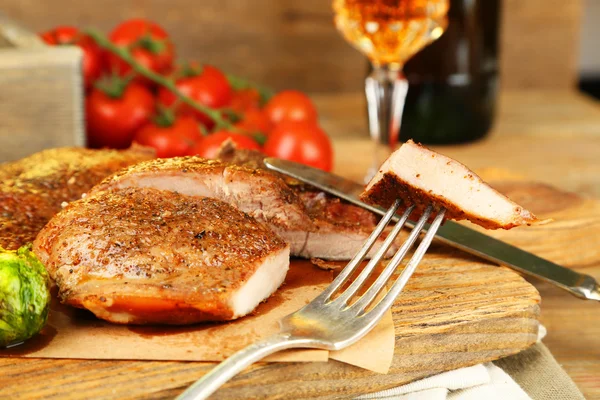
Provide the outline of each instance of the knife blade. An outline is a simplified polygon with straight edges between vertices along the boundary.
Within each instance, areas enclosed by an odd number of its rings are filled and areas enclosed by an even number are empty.
[[[578,298],[600,301],[600,292],[597,281],[587,274],[583,274],[549,261],[504,242],[459,224],[452,221],[447,221],[437,230],[436,239],[446,244],[494,263],[506,266],[522,273],[545,281],[567,291]],[[362,202],[359,197],[365,186],[351,180],[314,168],[302,164],[274,158],[265,158],[264,163],[268,169],[284,174],[377,214],[384,215],[385,209]],[[409,221],[407,225],[412,228],[415,222]]]

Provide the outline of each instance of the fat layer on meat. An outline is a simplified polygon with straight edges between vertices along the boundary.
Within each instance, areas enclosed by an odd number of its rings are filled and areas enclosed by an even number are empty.
[[[438,208],[446,208],[446,218],[457,220],[468,220],[487,229],[507,229],[537,221],[535,216],[488,185],[478,176],[462,164],[450,158],[435,152],[411,141],[407,141],[387,159],[367,186],[361,197],[364,202],[388,207],[398,198],[402,200],[405,207],[415,204],[418,215],[430,204]]]
[[[0,164],[0,248],[16,249],[26,243],[32,242],[37,234],[53,215],[60,211],[62,203],[78,199],[93,186],[111,174],[126,166],[154,157],[154,151],[140,146],[127,150],[95,150],[80,148],[56,148],[42,151],[17,161]]]
[[[289,246],[252,217],[217,199],[191,196],[149,188],[126,188],[98,192],[70,204],[47,224],[35,240],[33,249],[59,288],[59,296],[64,303],[89,310],[100,318],[117,323],[148,324],[188,324],[202,321],[231,320],[247,314],[281,285],[289,268]]]

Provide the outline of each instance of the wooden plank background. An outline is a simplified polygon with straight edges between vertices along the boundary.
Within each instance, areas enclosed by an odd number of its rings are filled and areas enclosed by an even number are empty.
[[[243,75],[276,88],[296,88],[310,92],[361,91],[367,63],[360,54],[344,42],[333,26],[330,0],[280,0],[276,1],[262,0],[102,0],[73,2],[69,0],[40,1],[36,0],[0,0],[0,11],[35,31],[42,31],[59,24],[71,24],[83,27],[92,26],[108,31],[120,21],[132,17],[141,17],[155,20],[165,26],[174,38],[181,58],[213,63],[228,71]],[[575,87],[577,73],[576,69],[582,0],[503,0],[502,9],[501,60],[502,86],[506,88],[547,88],[562,89]]]

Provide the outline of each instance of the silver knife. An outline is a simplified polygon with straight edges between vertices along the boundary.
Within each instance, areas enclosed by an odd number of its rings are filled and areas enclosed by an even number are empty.
[[[598,284],[594,278],[586,274],[582,274],[539,257],[506,243],[451,221],[448,221],[437,230],[436,238],[441,242],[492,262],[509,267],[524,274],[538,278],[557,286],[580,298],[600,301],[600,292]],[[273,158],[267,158],[263,161],[268,169],[284,174],[315,187],[349,202],[383,216],[386,210],[382,208],[364,203],[358,197],[365,187],[353,181],[304,165],[284,160]],[[411,227],[415,225],[406,223]]]

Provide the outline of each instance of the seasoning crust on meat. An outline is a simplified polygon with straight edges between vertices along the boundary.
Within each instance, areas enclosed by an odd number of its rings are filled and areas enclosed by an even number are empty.
[[[126,188],[98,192],[70,204],[47,224],[34,242],[34,250],[59,288],[59,295],[63,303],[90,310],[100,318],[117,323],[145,324],[149,323],[186,324],[210,320],[231,320],[251,312],[259,303],[273,293],[283,281],[289,266],[289,247],[270,230],[246,214],[216,199],[190,196],[149,188]]]
[[[17,161],[0,164],[0,247],[8,249],[16,249],[25,244],[33,241],[37,234],[53,215],[60,211],[62,203],[75,200],[104,178],[124,167],[154,157],[154,150],[136,145],[133,149],[121,151],[113,150],[95,150],[80,148],[56,148],[42,151]]]

